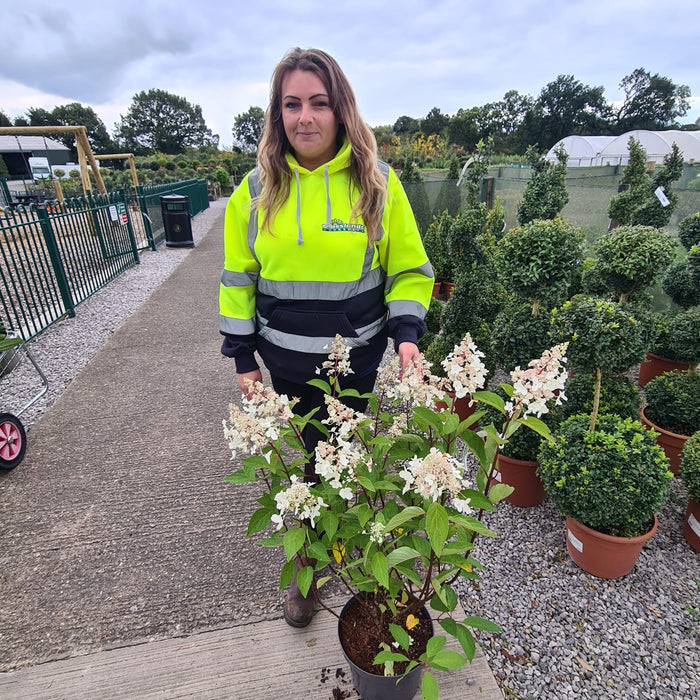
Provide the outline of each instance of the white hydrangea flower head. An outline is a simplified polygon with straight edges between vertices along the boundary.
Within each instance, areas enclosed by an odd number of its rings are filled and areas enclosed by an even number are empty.
[[[515,409],[522,408],[524,417],[531,414],[540,417],[549,411],[548,402],[554,400],[554,405],[560,405],[566,398],[564,391],[568,373],[565,368],[566,359],[565,354],[569,343],[563,343],[545,351],[539,359],[532,360],[528,365],[527,369],[523,370],[518,366],[511,373],[511,380],[514,391],[512,399],[512,404]]]
[[[340,489],[340,496],[345,500],[351,500],[356,484],[356,468],[363,458],[362,452],[348,442],[341,442],[336,445],[322,441],[317,444],[315,451],[315,472],[333,488]]]
[[[242,408],[233,404],[229,404],[229,421],[223,420],[224,434],[234,457],[239,450],[253,454],[260,454],[265,446],[279,438],[280,430],[293,416],[292,406],[296,403],[296,399],[290,402],[286,395],[279,395],[270,387],[266,387],[261,383],[248,380],[249,394],[242,396]]]
[[[340,400],[326,393],[325,400],[328,414],[328,418],[321,421],[324,424],[328,425],[332,433],[336,436],[338,440],[347,440],[352,434],[367,417],[362,413],[355,411],[341,402]]]
[[[328,507],[322,498],[314,494],[310,485],[301,480],[293,474],[290,487],[277,493],[274,498],[277,505],[278,513],[271,516],[271,521],[276,524],[277,531],[283,526],[285,513],[293,513],[297,518],[308,519],[313,527],[316,519],[320,516],[321,508]]]
[[[444,381],[430,372],[431,364],[421,353],[417,360],[410,362],[407,367],[401,370],[398,357],[394,358],[392,362],[379,370],[377,383],[384,395],[389,399],[407,403],[413,406],[432,406],[435,400],[442,398],[444,391]]]
[[[369,534],[369,538],[371,542],[381,545],[385,540],[388,535],[386,531],[386,527],[383,523],[375,521],[370,527],[369,532],[364,529],[363,534]]]
[[[330,346],[324,346],[324,350],[329,350],[328,360],[323,362],[321,368],[317,368],[316,373],[320,375],[321,369],[324,369],[329,377],[347,376],[354,373],[350,365],[350,346],[345,343],[341,335],[337,333]]]
[[[485,354],[479,350],[468,332],[464,338],[442,362],[443,367],[455,393],[455,398],[462,398],[479,390],[484,387],[488,371],[481,359]]]
[[[398,474],[405,482],[403,493],[413,490],[423,498],[437,501],[444,493],[456,499],[463,489],[470,487],[469,483],[464,477],[463,467],[455,457],[432,447],[425,458],[415,457],[409,461],[405,469]]]

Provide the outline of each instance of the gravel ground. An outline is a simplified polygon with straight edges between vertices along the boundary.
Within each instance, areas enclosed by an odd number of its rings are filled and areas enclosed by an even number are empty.
[[[475,558],[486,567],[480,581],[471,586],[465,581],[459,593],[464,611],[495,621],[503,630],[496,634],[481,632],[477,638],[506,697],[560,700],[616,698],[662,700],[700,698],[700,648],[700,559],[684,539],[681,531],[688,493],[678,477],[672,481],[669,500],[658,517],[658,531],[643,550],[635,567],[628,576],[615,580],[599,579],[579,569],[570,559],[565,544],[565,520],[548,499],[534,508],[519,508],[503,502],[496,513],[488,513],[484,522],[499,535],[497,539],[479,538]]]
[[[29,429],[53,403],[80,371],[108,340],[110,336],[149,296],[173,271],[193,248],[168,248],[162,242],[155,252],[147,250],[140,254],[141,261],[78,306],[75,318],[66,318],[54,324],[26,345],[49,381],[48,391],[20,416],[25,429]],[[33,366],[25,359],[13,372],[0,378],[0,410],[16,413],[41,390],[41,380]],[[228,199],[220,198],[192,219],[192,233],[195,244],[209,229],[225,207]]]
[[[519,508],[503,503],[485,522],[500,535],[498,539],[480,538],[475,557],[486,567],[480,582],[459,591],[466,614],[479,614],[501,625],[501,634],[480,633],[479,641],[506,697],[552,700],[626,698],[665,700],[700,698],[697,680],[700,676],[700,560],[680,534],[687,493],[679,479],[674,479],[669,501],[659,516],[659,530],[643,551],[632,574],[614,581],[600,580],[578,569],[566,552],[563,519],[548,500],[535,508]],[[180,263],[191,249],[169,249],[162,245],[157,252],[144,251],[141,263],[77,307],[76,317],[53,325],[28,345],[50,381],[49,391],[22,415],[24,426],[30,428],[120,325]],[[36,393],[39,385],[36,373],[27,362],[1,381],[2,410],[16,410]],[[227,202],[222,198],[192,220],[195,243],[206,233]]]

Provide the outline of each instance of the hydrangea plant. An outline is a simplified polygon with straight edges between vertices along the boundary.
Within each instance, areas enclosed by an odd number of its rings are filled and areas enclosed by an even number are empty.
[[[381,368],[365,414],[356,412],[342,403],[343,397],[358,393],[339,389],[339,377],[350,371],[348,347],[337,336],[319,373],[310,383],[325,391],[328,418],[318,422],[313,414],[294,416],[294,401],[256,383],[240,406],[232,404],[223,430],[234,457],[243,452],[242,467],[225,479],[231,484],[258,483],[263,491],[248,526],[247,536],[262,536],[262,545],[284,548],[286,562],[281,571],[280,589],[289,584],[296,572],[295,556],[300,555],[312,563],[297,572],[297,585],[306,597],[317,571],[317,588],[334,577],[362,603],[368,594],[390,624],[377,623],[374,645],[376,672],[391,675],[395,663],[403,663],[407,672],[419,664],[432,671],[457,668],[473,658],[476,645],[470,629],[498,630],[495,624],[476,616],[456,617],[458,601],[455,585],[459,578],[476,579],[481,566],[472,554],[477,536],[496,536],[482,523],[481,516],[513,491],[507,484],[489,485],[499,448],[519,429],[525,427],[548,437],[549,431],[540,419],[552,404],[564,400],[566,344],[550,349],[524,369],[517,368],[511,375],[512,384],[501,385],[506,398],[482,390],[487,372],[480,352],[468,334],[442,362],[447,379],[436,377],[424,357],[400,372],[397,360]],[[458,399],[469,394],[475,402],[494,407],[503,418],[498,429],[492,423],[477,434],[471,427],[481,414],[460,422],[446,389],[450,388]],[[315,448],[316,483],[304,482],[304,466],[311,455],[304,454],[300,432],[310,420],[328,437]],[[435,611],[440,631],[425,649],[415,649],[410,635],[423,607],[429,606]],[[423,676],[423,698],[437,698],[437,682],[429,670]],[[474,456],[479,466],[474,476],[458,454],[464,445]],[[447,634],[459,640],[461,653],[444,650]]]

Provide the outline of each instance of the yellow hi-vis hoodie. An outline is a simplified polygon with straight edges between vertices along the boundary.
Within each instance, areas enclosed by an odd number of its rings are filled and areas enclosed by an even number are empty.
[[[370,247],[362,219],[350,221],[350,212],[359,194],[350,177],[350,146],[346,141],[334,159],[312,172],[302,167],[290,153],[286,157],[292,173],[289,196],[277,214],[270,231],[260,229],[264,216],[250,202],[260,192],[257,169],[248,174],[227,203],[224,230],[225,261],[220,284],[220,331],[225,337],[221,352],[235,359],[239,374],[259,368],[254,356],[256,349],[271,374],[300,384],[310,380],[327,356],[332,339],[339,333],[350,346],[351,367],[358,378],[376,369],[386,349],[387,335],[393,337],[396,349],[404,341],[415,342],[425,331],[424,317],[430,302],[434,279],[411,208],[397,175],[385,164],[379,163],[387,178],[387,194],[379,239]]]

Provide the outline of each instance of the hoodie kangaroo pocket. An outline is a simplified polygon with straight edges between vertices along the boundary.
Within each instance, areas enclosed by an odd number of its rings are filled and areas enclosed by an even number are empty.
[[[367,345],[366,341],[360,339],[345,313],[340,312],[291,310],[282,308],[274,310],[267,324],[260,328],[259,332],[262,337],[267,339],[273,331],[314,338],[333,338],[337,334],[344,338],[351,339],[350,345],[356,347]]]

